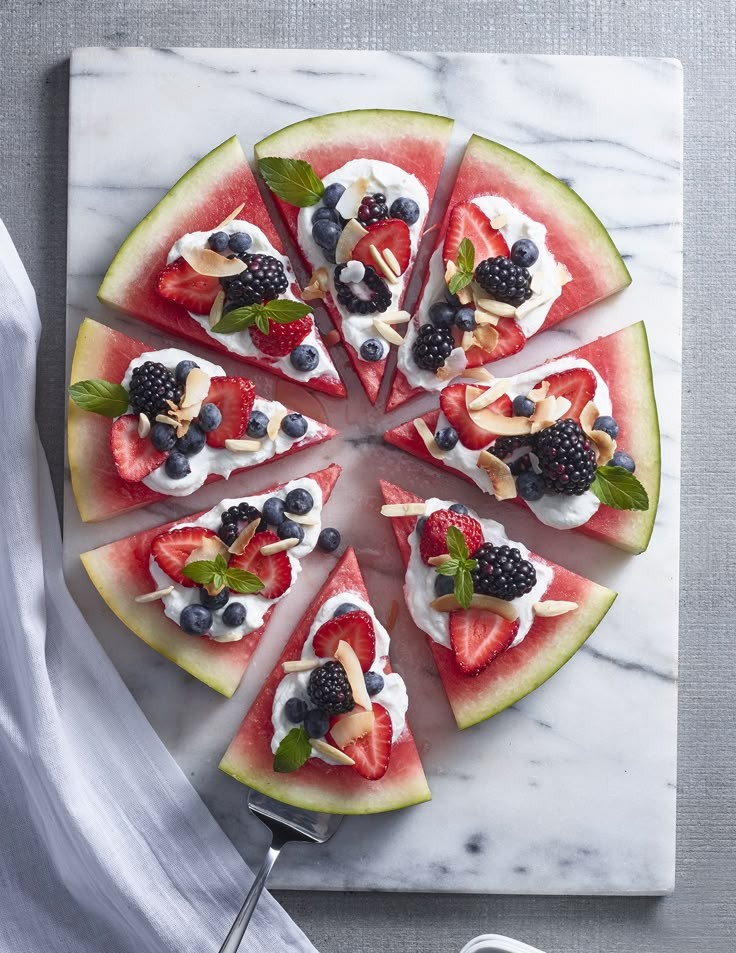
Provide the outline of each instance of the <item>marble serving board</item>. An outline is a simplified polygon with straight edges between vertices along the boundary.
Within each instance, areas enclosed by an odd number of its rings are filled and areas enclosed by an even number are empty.
[[[434,796],[431,803],[386,816],[348,819],[330,845],[319,850],[291,848],[272,876],[272,886],[284,888],[586,894],[653,894],[671,891],[674,879],[681,327],[681,69],[673,60],[327,51],[85,49],[74,52],[71,68],[68,283],[68,358],[85,313],[158,347],[163,339],[147,326],[101,308],[94,295],[111,257],[129,230],[195,160],[235,132],[249,153],[253,142],[287,124],[322,112],[361,107],[389,107],[442,112],[457,119],[448,168],[454,167],[469,133],[478,132],[519,150],[570,183],[596,210],[627,260],[634,282],[623,294],[537,338],[502,369],[519,370],[640,319],[647,320],[662,427],[663,487],[655,535],[647,554],[631,557],[585,538],[545,529],[526,512],[491,501],[475,489],[381,444],[383,430],[434,404],[431,397],[386,416],[370,407],[340,348],[334,354],[350,390],[349,402],[325,399],[255,372],[258,389],[328,421],[341,430],[341,438],[277,464],[204,489],[187,500],[162,504],[101,525],[82,526],[67,481],[65,513],[66,574],[75,597],[147,716],[207,804],[249,861],[258,859],[265,839],[245,808],[246,789],[217,770],[218,761],[290,631],[334,563],[324,553],[311,556],[297,591],[278,610],[239,692],[227,701],[149,649],[116,620],[88,581],[77,556],[90,547],[263,486],[338,461],[345,470],[325,515],[357,549],[379,616],[400,605],[392,643],[394,663],[409,684],[411,719]],[[387,521],[379,517],[378,474],[419,493],[460,499],[504,521],[510,534],[536,551],[621,592],[618,601],[584,649],[548,683],[495,719],[462,733],[456,730],[424,640],[412,624],[402,602],[400,562]],[[215,358],[235,372],[244,366]]]

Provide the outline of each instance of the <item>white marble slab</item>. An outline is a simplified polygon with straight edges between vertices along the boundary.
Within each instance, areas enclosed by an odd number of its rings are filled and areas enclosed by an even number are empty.
[[[94,295],[111,256],[128,231],[192,161],[235,132],[246,146],[289,122],[336,109],[379,106],[443,112],[456,118],[453,158],[471,131],[499,139],[572,183],[608,225],[633,274],[633,286],[622,295],[532,341],[507,367],[530,365],[643,317],[648,323],[662,427],[663,491],[654,539],[647,554],[631,558],[594,542],[545,529],[524,511],[500,507],[467,485],[381,445],[381,431],[410,415],[404,407],[388,419],[370,407],[341,353],[337,355],[352,394],[350,404],[319,400],[343,438],[234,483],[244,491],[337,460],[346,469],[328,510],[348,541],[357,546],[379,614],[401,597],[399,560],[386,522],[378,518],[377,472],[418,492],[459,498],[505,520],[509,531],[539,552],[620,591],[611,613],[579,654],[544,687],[485,725],[457,733],[423,641],[403,608],[393,635],[394,660],[410,687],[412,721],[434,795],[432,803],[390,816],[348,820],[330,846],[317,851],[292,848],[272,876],[273,887],[528,893],[650,894],[668,892],[674,884],[677,610],[678,598],[681,269],[681,75],[678,63],[664,60],[295,51],[92,49],[75,52],[71,69],[68,352],[72,350],[80,318],[87,313],[144,340],[160,340],[148,327],[103,310]],[[330,557],[315,556],[294,596],[280,608],[237,696],[227,702],[151,651],[114,619],[85,577],[76,557],[86,548],[216,501],[220,487],[207,487],[188,502],[163,505],[97,526],[82,527],[67,483],[65,515],[66,572],[76,598],[152,723],[221,823],[251,861],[259,855],[264,839],[246,814],[244,788],[217,771],[218,760],[290,630],[331,565]],[[256,374],[261,393],[273,394],[274,380]],[[300,406],[308,412],[315,398],[304,395]]]

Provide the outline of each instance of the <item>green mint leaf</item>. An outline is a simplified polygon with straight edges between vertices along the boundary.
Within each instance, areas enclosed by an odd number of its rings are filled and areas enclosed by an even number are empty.
[[[462,568],[455,576],[454,593],[459,605],[464,609],[469,608],[473,595],[473,584],[470,572]]]
[[[473,274],[461,271],[458,271],[453,275],[448,283],[448,288],[451,294],[455,294],[470,284],[473,279]]]
[[[129,397],[125,388],[119,384],[113,384],[104,380],[94,379],[74,383],[69,388],[69,395],[76,405],[86,411],[95,413],[112,418],[125,414],[129,405]]]
[[[202,560],[192,562],[184,566],[181,571],[183,575],[201,585],[208,585],[213,582],[217,573],[215,562],[210,560]]]
[[[309,758],[312,750],[308,734],[303,726],[299,726],[290,730],[280,743],[274,756],[273,765],[274,771],[280,773],[288,773],[298,770]]]
[[[258,315],[262,312],[263,305],[251,305],[234,309],[223,316],[212,328],[215,333],[226,334],[233,333],[244,330],[258,322]]]
[[[472,274],[474,270],[475,258],[475,250],[472,241],[467,238],[463,238],[459,245],[457,257],[457,264],[459,271]]]
[[[224,556],[220,553],[215,556],[214,565],[216,571],[221,572],[225,571],[228,567],[228,563]]]
[[[258,330],[263,334],[268,335],[270,332],[270,325],[268,317],[263,311],[259,311],[255,319],[255,324]]]
[[[267,157],[258,161],[260,173],[271,191],[285,202],[301,208],[314,205],[320,200],[325,190],[324,184],[307,161],[299,159]]]
[[[288,299],[273,299],[262,306],[263,312],[268,319],[278,324],[287,324],[297,320],[311,313],[313,309],[305,303]]]
[[[222,574],[223,584],[235,592],[245,594],[259,592],[264,588],[264,584],[262,580],[253,573],[235,568],[228,567]]]
[[[440,575],[453,576],[461,569],[461,561],[456,558],[452,557],[435,568]]]
[[[649,501],[647,491],[635,475],[622,467],[608,465],[597,468],[591,490],[602,503],[614,509],[644,511],[649,508]]]
[[[452,525],[448,527],[446,535],[446,541],[449,555],[458,559],[467,559],[469,555],[467,544],[463,533],[459,528]]]

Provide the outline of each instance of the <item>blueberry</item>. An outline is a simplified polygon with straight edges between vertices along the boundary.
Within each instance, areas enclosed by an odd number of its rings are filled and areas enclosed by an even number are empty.
[[[417,522],[415,529],[416,529],[417,536],[421,537],[425,526],[427,521],[427,517],[420,517]]]
[[[180,438],[176,441],[176,450],[187,456],[197,455],[204,447],[206,442],[206,437],[205,433],[199,425],[193,422],[190,425],[185,435]]]
[[[237,255],[241,255],[248,251],[252,244],[252,239],[250,235],[244,232],[236,232],[230,236],[229,243],[229,249]]]
[[[200,588],[200,603],[204,606],[211,610],[215,610],[223,608],[229,602],[230,592],[226,586],[220,592],[215,595],[210,595],[205,588]]]
[[[361,344],[359,353],[362,359],[369,362],[376,362],[382,360],[384,355],[384,349],[383,344],[378,338],[369,338]]]
[[[260,411],[255,410],[251,413],[246,430],[247,436],[253,439],[259,439],[265,437],[269,421],[268,417]]]
[[[300,438],[307,432],[308,426],[306,418],[302,415],[298,413],[292,413],[285,416],[281,423],[281,430],[288,436],[294,438]]]
[[[179,623],[180,627],[186,634],[199,636],[207,634],[211,629],[213,621],[212,613],[209,608],[199,604],[190,604],[183,609],[181,613]]]
[[[374,696],[384,689],[384,677],[378,673],[369,670],[364,676],[365,686],[369,696]]]
[[[283,500],[277,497],[271,497],[263,504],[262,511],[262,518],[268,525],[277,526],[284,520],[285,505]]]
[[[516,487],[518,495],[524,500],[531,501],[536,501],[542,498],[545,492],[545,486],[543,477],[530,470],[519,475],[516,480]]]
[[[318,221],[330,221],[336,224],[340,225],[340,217],[338,212],[334,208],[322,207],[317,208],[312,217],[312,225]]]
[[[304,719],[304,726],[307,733],[310,738],[323,738],[329,729],[330,721],[330,716],[325,712],[319,709],[313,709],[308,711]]]
[[[215,404],[207,403],[202,405],[197,420],[199,426],[203,431],[208,432],[216,430],[220,425],[222,421],[222,414],[219,408]]]
[[[610,466],[615,466],[622,467],[633,474],[636,468],[635,461],[629,454],[622,451],[616,451],[613,456],[610,462]]]
[[[463,504],[459,503],[454,503],[448,508],[454,512],[463,515],[469,515],[469,510],[467,506]]]
[[[511,260],[515,265],[526,268],[531,267],[537,260],[539,256],[539,251],[537,246],[531,239],[518,239],[512,246],[510,253]]]
[[[303,488],[298,487],[288,492],[285,499],[285,507],[288,512],[301,516],[305,515],[314,507],[314,501],[310,492]]]
[[[529,417],[534,413],[535,405],[531,399],[523,395],[517,395],[512,402],[512,411],[514,416]]]
[[[400,219],[410,226],[416,223],[419,219],[420,211],[418,204],[412,199],[405,197],[401,197],[394,200],[390,207],[389,214],[390,218]]]
[[[447,595],[454,592],[454,577],[437,574],[435,580],[434,588],[435,590],[435,596],[439,597],[443,595]]]
[[[452,426],[447,426],[436,431],[435,436],[435,441],[440,450],[446,451],[450,451],[457,445],[459,438],[457,431]]]
[[[239,602],[231,602],[225,607],[222,617],[223,624],[230,628],[236,628],[241,626],[245,623],[246,615],[246,610],[243,604]]]
[[[456,309],[457,309],[461,306],[461,302],[457,294],[451,293],[448,288],[445,291],[445,297],[446,301]]]
[[[333,222],[325,220],[317,220],[312,227],[312,236],[316,244],[327,251],[334,252],[336,246],[341,234],[341,230],[339,225]]]
[[[296,697],[293,697],[288,699],[284,707],[284,712],[287,720],[295,724],[302,723],[308,712],[308,705],[304,700]]]
[[[223,253],[228,248],[230,237],[225,231],[219,231],[209,235],[208,244],[209,248],[218,253]]]
[[[326,187],[322,197],[323,205],[331,209],[335,207],[344,193],[346,187],[339,183],[333,183]]]
[[[155,449],[164,452],[168,452],[173,449],[176,442],[176,428],[160,422],[154,422],[151,428],[150,437],[152,443]]]
[[[184,384],[189,373],[192,369],[200,366],[192,360],[182,360],[177,365],[175,369],[175,378],[178,384],[184,385]]]
[[[336,618],[351,612],[355,612],[360,611],[359,607],[355,604],[349,602],[341,603],[333,613],[333,618]]]
[[[322,551],[327,552],[333,552],[339,547],[341,540],[341,535],[337,529],[332,527],[327,527],[322,529],[319,535],[317,544]]]
[[[178,451],[173,451],[168,456],[165,463],[165,471],[167,476],[171,479],[177,480],[186,477],[191,471],[188,459],[184,454]]]
[[[300,524],[288,519],[284,519],[277,527],[276,532],[281,540],[295,538],[301,542],[304,538],[304,529]]]
[[[432,325],[438,328],[449,328],[454,324],[456,311],[457,309],[450,303],[443,301],[437,301],[430,306],[429,313],[429,318]]]
[[[290,361],[292,365],[296,370],[305,372],[313,370],[319,365],[319,352],[314,346],[310,345],[300,344],[293,349],[290,353]]]
[[[455,325],[460,329],[464,331],[473,331],[477,325],[474,314],[475,314],[473,307],[462,307],[455,313]]]
[[[615,419],[610,416],[600,416],[594,421],[593,428],[595,430],[599,430],[607,433],[612,439],[616,439],[619,433],[619,427]]]

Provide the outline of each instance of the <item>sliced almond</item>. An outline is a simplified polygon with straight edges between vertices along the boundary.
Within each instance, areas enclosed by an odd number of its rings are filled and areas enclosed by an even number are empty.
[[[390,284],[394,284],[398,283],[398,278],[384,258],[380,250],[375,245],[371,244],[369,250],[371,257],[376,266]]]
[[[492,227],[497,230],[501,229],[507,224],[508,220],[506,214],[501,213],[491,218],[490,222]]]
[[[518,618],[518,610],[511,602],[493,597],[474,593],[468,608],[491,612],[513,622]],[[430,604],[430,608],[440,612],[450,612],[457,611],[463,608],[458,602],[454,594],[450,593],[434,599]]]
[[[351,259],[353,250],[357,244],[369,232],[354,218],[350,218],[343,229],[335,249],[335,259],[337,263],[345,263]]]
[[[517,495],[515,482],[509,467],[505,462],[486,450],[481,450],[476,464],[479,469],[483,469],[489,476],[495,497],[499,500],[514,499]]]
[[[414,426],[431,456],[438,460],[443,460],[445,455],[443,451],[437,445],[434,435],[424,420],[420,417],[413,420]]]
[[[320,521],[320,516],[315,514],[313,511],[306,514],[296,514],[288,512],[285,512],[285,517],[290,520],[301,525],[310,526],[319,525]]]
[[[231,438],[225,440],[225,448],[232,452],[254,452],[260,450],[262,446],[262,441],[254,439],[237,439]]]
[[[419,516],[424,515],[425,508],[425,504],[421,502],[407,502],[406,503],[384,504],[380,509],[381,515],[389,518],[396,517]]]
[[[558,263],[556,269],[556,275],[560,285],[563,286],[573,280],[573,277],[566,265],[563,263]]]
[[[404,338],[387,323],[380,319],[373,319],[373,326],[378,333],[388,342],[400,346],[404,343]]]
[[[477,326],[488,325],[497,326],[500,317],[497,316],[476,308],[474,315],[475,322]]]
[[[530,283],[530,287],[532,291],[536,293],[540,293],[543,289],[544,285],[544,276],[541,271],[537,271],[532,277]]]
[[[348,766],[353,766],[355,761],[339,749],[331,745],[323,739],[310,738],[309,741],[312,748],[322,754],[331,758],[340,764]]]
[[[457,297],[462,304],[470,304],[473,299],[472,293],[468,285],[457,292]],[[451,260],[446,264],[445,277],[445,283],[449,286],[451,279],[458,271],[457,265]]]
[[[139,415],[137,432],[139,437],[143,440],[149,436],[151,429],[151,424],[148,416],[144,413],[140,413]]]
[[[352,219],[356,216],[363,199],[366,195],[370,181],[364,177],[359,177],[345,189],[336,205],[336,209],[340,216],[345,219]]]
[[[574,611],[578,608],[578,603],[570,601],[562,601],[548,600],[546,601],[538,602],[533,605],[533,611],[536,616],[543,617],[553,617],[565,614]]]
[[[230,277],[241,273],[244,268],[243,262],[237,258],[231,260],[224,257],[211,249],[203,247],[184,248],[181,255],[193,269],[200,274],[213,277]]]
[[[372,702],[367,690],[361,664],[356,652],[348,642],[340,640],[335,651],[335,659],[342,664],[351,687],[355,703],[368,711],[372,710]]]
[[[219,291],[213,302],[209,315],[209,322],[211,329],[222,319],[225,296],[224,291]]]
[[[258,517],[247,524],[239,534],[235,540],[228,548],[229,553],[235,555],[239,555],[243,553],[255,534],[261,522],[261,518]]]
[[[393,325],[407,323],[411,320],[411,316],[410,312],[402,310],[393,310],[382,314],[380,319],[384,324]]]
[[[446,562],[451,558],[448,553],[430,557],[427,561],[428,564],[434,566],[438,566],[442,565]]]
[[[319,659],[301,659],[290,661],[282,662],[282,668],[285,674],[298,673],[312,670],[319,667],[320,663]]]
[[[288,413],[287,409],[283,407],[280,409],[275,410],[268,422],[267,430],[267,434],[270,440],[274,441],[278,435],[281,423]]]
[[[184,394],[181,403],[181,408],[188,408],[196,404],[201,404],[208,394],[210,387],[210,376],[197,367],[193,367],[187,375]]]
[[[141,604],[153,602],[163,598],[169,595],[173,592],[175,587],[173,585],[151,592],[144,594],[135,597],[134,601]]]
[[[514,317],[516,313],[516,307],[505,302],[500,302],[490,298],[478,298],[475,302],[477,308],[490,314],[499,317]]]
[[[490,353],[494,350],[498,343],[499,337],[499,333],[493,325],[489,324],[485,325],[481,323],[473,332],[476,343],[484,350]]]
[[[173,427],[177,427],[179,422],[164,414],[160,414],[155,417],[156,422],[163,423]]]
[[[529,392],[527,397],[535,403],[547,397],[550,385],[548,381],[544,380]]]
[[[337,746],[341,749],[370,733],[374,727],[375,717],[373,711],[352,712],[339,718],[330,728],[330,734]]]
[[[223,228],[235,220],[242,210],[243,210],[245,203],[241,203],[238,207],[231,212],[213,231],[217,231]]]
[[[385,248],[383,251],[383,256],[389,266],[397,277],[402,274],[401,267],[396,257],[390,248]]]
[[[273,543],[262,546],[259,551],[261,555],[268,556],[291,549],[299,545],[300,540],[295,537],[291,537]]]
[[[505,393],[511,382],[507,379],[502,378],[498,378],[489,388],[482,392],[469,403],[467,408],[471,411],[483,409],[496,400]]]

